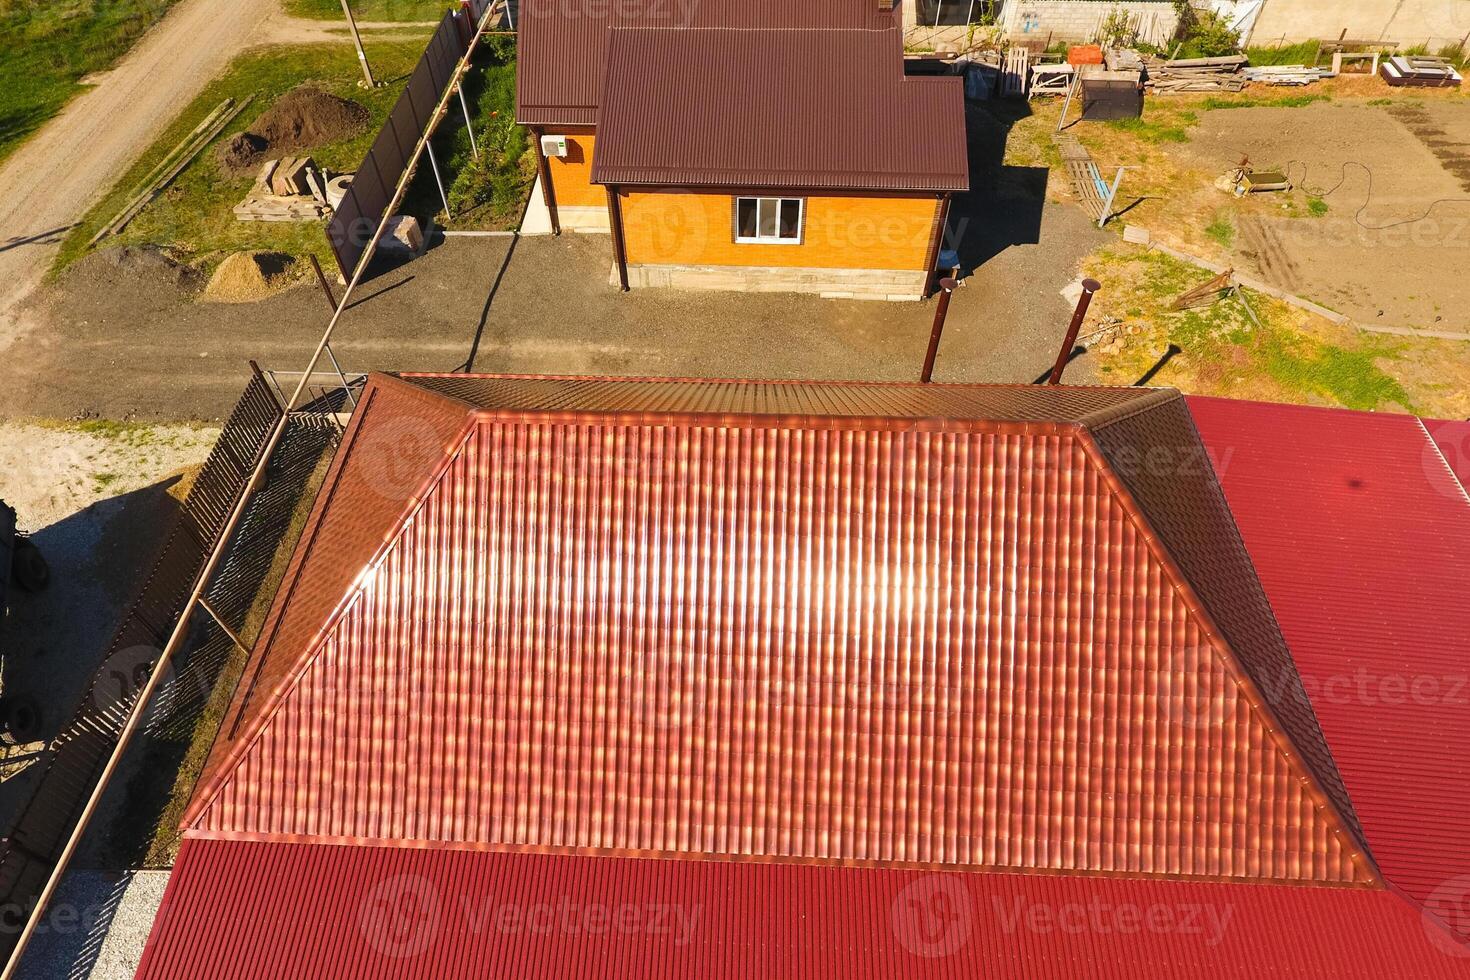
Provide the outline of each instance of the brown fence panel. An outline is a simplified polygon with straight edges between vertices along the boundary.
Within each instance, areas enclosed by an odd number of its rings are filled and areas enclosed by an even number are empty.
[[[350,280],[387,208],[395,188],[406,169],[413,149],[431,120],[432,114],[452,77],[454,68],[467,49],[463,11],[453,11],[446,13],[372,147],[358,169],[342,202],[327,225],[328,239],[344,278]]]
[[[183,504],[156,561],[119,628],[72,717],[49,745],[49,758],[32,794],[0,848],[0,953],[8,957],[29,910],[44,886],[95,785],[102,765],[114,749],[138,695],[173,628],[208,554],[216,545],[282,411],[265,378],[257,373],[248,385]]]

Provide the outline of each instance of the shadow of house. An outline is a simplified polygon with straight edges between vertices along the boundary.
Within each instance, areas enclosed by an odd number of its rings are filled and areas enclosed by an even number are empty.
[[[1045,205],[1049,170],[1045,167],[1009,166],[1004,161],[1011,131],[1015,124],[1031,115],[1030,105],[1024,100],[995,100],[983,103],[967,103],[967,125],[971,189],[953,198],[947,232],[946,248],[958,252],[962,277],[972,275],[977,268],[1012,246],[1039,243],[1041,234],[1042,212]]]
[[[127,607],[182,512],[180,502],[170,493],[181,477],[173,476],[144,488],[97,502],[30,535],[52,572],[48,589],[36,594],[16,593],[10,600],[10,613],[0,631],[0,688],[6,695],[31,698],[42,707],[42,738],[52,737],[83,693]],[[8,786],[0,790],[0,801],[4,800]]]

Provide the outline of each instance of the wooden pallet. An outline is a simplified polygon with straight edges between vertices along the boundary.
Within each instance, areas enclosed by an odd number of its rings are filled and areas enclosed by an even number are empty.
[[[1107,201],[1105,184],[1095,163],[1088,152],[1074,136],[1062,135],[1054,138],[1079,202],[1087,213],[1095,220],[1102,220],[1107,210]]]
[[[1018,45],[1010,48],[1007,53],[1001,79],[1001,96],[1006,97],[1025,97],[1027,93],[1030,67],[1030,51],[1026,48]]]

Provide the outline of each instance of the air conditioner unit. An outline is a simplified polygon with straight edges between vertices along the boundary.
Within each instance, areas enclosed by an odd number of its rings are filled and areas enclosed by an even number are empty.
[[[541,137],[541,148],[544,156],[562,158],[568,156],[568,145],[566,136],[545,135]]]

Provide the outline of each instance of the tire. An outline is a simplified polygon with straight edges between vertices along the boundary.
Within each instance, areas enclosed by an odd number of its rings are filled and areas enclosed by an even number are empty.
[[[12,558],[12,578],[19,587],[28,592],[39,592],[46,588],[50,580],[49,566],[34,543],[26,539],[17,539]]]
[[[36,699],[22,695],[0,697],[0,740],[13,745],[27,744],[40,740],[44,720],[40,704]]]

